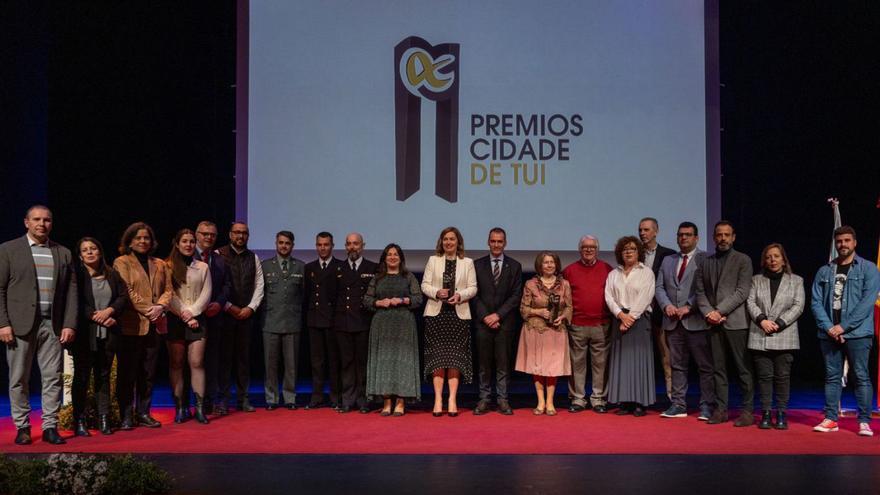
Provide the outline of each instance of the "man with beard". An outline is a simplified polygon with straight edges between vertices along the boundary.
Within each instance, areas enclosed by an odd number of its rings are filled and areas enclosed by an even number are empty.
[[[357,405],[360,412],[366,414],[370,411],[366,395],[366,374],[369,343],[369,331],[372,313],[363,308],[361,302],[370,282],[375,275],[378,265],[362,256],[365,243],[361,234],[354,232],[346,236],[345,245],[347,257],[337,276],[338,282],[334,321],[334,328],[339,351],[342,391],[340,413],[348,413]]]
[[[276,234],[276,256],[261,262],[265,286],[265,294],[260,313],[260,326],[262,330],[264,349],[265,379],[264,385],[266,406],[267,411],[277,409],[279,403],[278,384],[278,372],[279,360],[284,365],[282,397],[285,407],[290,410],[296,409],[295,396],[297,361],[302,323],[302,311],[304,288],[304,262],[291,256],[294,245],[294,234],[289,231],[281,231]]]
[[[236,374],[237,404],[240,411],[251,412],[255,410],[249,401],[248,390],[250,379],[250,348],[254,319],[253,317],[264,296],[264,283],[261,264],[258,256],[247,248],[249,233],[248,225],[240,221],[232,224],[229,234],[230,243],[219,250],[225,261],[230,273],[231,287],[225,309],[227,316],[227,332],[230,332],[233,343]],[[222,393],[224,398],[229,396],[228,386]],[[230,355],[226,361],[231,363],[234,357]]]
[[[742,396],[742,411],[733,426],[742,427],[754,424],[753,412],[754,388],[752,361],[747,349],[749,319],[744,304],[749,294],[753,272],[751,261],[748,256],[732,249],[736,236],[732,223],[721,219],[714,228],[715,253],[704,260],[695,276],[697,306],[710,326],[709,335],[713,360],[717,407],[708,420],[708,424],[719,424],[727,421],[729,392],[727,366],[727,354],[729,353],[735,366]]]
[[[837,431],[844,356],[848,357],[850,365],[856,377],[855,393],[858,407],[859,436],[874,436],[870,427],[872,388],[868,366],[874,331],[874,306],[880,287],[880,275],[875,264],[855,254],[857,243],[855,230],[849,226],[841,226],[834,231],[835,248],[839,251],[837,258],[820,268],[814,279],[811,306],[818,328],[818,335],[826,369],[824,419],[813,431],[824,432]]]

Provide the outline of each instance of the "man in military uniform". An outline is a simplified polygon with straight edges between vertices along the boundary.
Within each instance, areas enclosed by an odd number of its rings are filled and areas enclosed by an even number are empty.
[[[294,244],[294,234],[289,231],[281,231],[276,234],[276,256],[262,262],[265,292],[260,317],[264,345],[265,379],[264,385],[267,410],[274,410],[279,406],[278,385],[279,360],[283,366],[283,385],[282,396],[286,409],[296,410],[295,395],[297,361],[302,323],[302,309],[304,289],[304,262],[291,256]]]
[[[337,278],[341,273],[343,262],[332,256],[333,236],[328,232],[319,232],[316,237],[316,250],[319,258],[305,265],[305,282],[307,298],[306,322],[309,334],[312,377],[312,395],[306,409],[313,409],[325,406],[323,391],[325,381],[329,381],[330,397],[330,406],[335,409],[339,408],[341,384],[339,377],[339,354],[333,326],[334,309],[337,291]]]
[[[361,413],[370,413],[366,395],[366,373],[369,342],[369,331],[372,313],[362,307],[361,300],[379,265],[374,262],[364,259],[362,255],[365,244],[362,235],[358,233],[351,233],[346,236],[345,246],[347,257],[338,276],[337,298],[334,319],[334,328],[339,350],[342,387],[342,405],[338,412],[347,413],[356,405]]]

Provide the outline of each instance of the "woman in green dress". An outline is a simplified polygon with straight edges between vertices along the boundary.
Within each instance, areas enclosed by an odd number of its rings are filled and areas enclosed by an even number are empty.
[[[412,310],[420,307],[423,299],[419,283],[415,276],[406,269],[404,252],[397,244],[388,244],[381,255],[377,275],[371,282],[363,299],[364,307],[376,313],[371,322],[367,372],[367,394],[370,399],[382,397],[383,401],[382,416],[402,416],[405,412],[405,400],[415,401],[420,399],[420,382],[418,340],[416,322]],[[394,398],[394,407],[392,413],[392,398]]]

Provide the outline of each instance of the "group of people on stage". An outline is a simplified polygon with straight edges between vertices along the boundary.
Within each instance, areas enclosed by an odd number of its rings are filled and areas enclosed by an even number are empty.
[[[191,418],[207,425],[209,415],[227,415],[234,371],[237,410],[254,412],[248,395],[251,333],[258,330],[263,337],[266,409],[296,409],[296,375],[301,332],[308,330],[313,392],[305,409],[329,406],[341,412],[370,413],[372,401],[382,401],[381,416],[403,416],[409,403],[419,400],[423,378],[434,385],[433,416],[458,416],[458,387],[473,380],[471,336],[478,358],[479,401],[472,414],[481,415],[491,412],[494,383],[497,412],[510,416],[509,388],[511,369],[532,375],[536,394],[535,415],[556,415],[556,384],[559,376],[568,376],[569,413],[592,411],[642,417],[656,400],[654,345],[660,350],[669,405],[662,418],[687,417],[688,370],[692,359],[699,374],[699,419],[714,425],[728,421],[728,364],[732,364],[743,398],[735,426],[754,425],[754,381],[761,400],[760,428],[786,429],[793,351],[799,347],[797,321],[806,305],[803,279],[793,273],[783,245],[772,243],[762,251],[760,272],[754,274],[750,258],[732,248],[737,235],[727,220],[713,226],[714,255],[700,251],[697,225],[682,221],[676,233],[678,251],[657,244],[658,221],[644,217],[635,236],[620,237],[614,247],[616,268],[599,259],[599,239],[588,234],[578,241],[579,259],[563,268],[556,253],[542,250],[534,260],[535,275],[522,285],[522,264],[505,253],[507,233],[497,226],[488,232],[489,254],[475,261],[465,256],[463,236],[455,226],[443,229],[420,281],[408,268],[402,247],[387,244],[377,263],[363,258],[364,236],[352,232],[345,237],[346,259],[333,258],[333,236],[325,231],[316,235],[317,260],[307,263],[291,256],[296,238],[290,230],[276,233],[274,257],[262,261],[247,247],[249,232],[245,222],[232,223],[228,245],[217,249],[218,227],[207,220],[175,234],[167,259],[154,258],[158,244],[151,226],[137,221],[124,231],[112,266],[100,241],[88,236],[78,241],[75,253],[49,240],[53,213],[39,204],[26,211],[24,236],[0,245],[0,339],[7,347],[11,409],[18,444],[30,444],[28,383],[34,358],[42,375],[43,440],[57,445],[66,441],[57,432],[62,382],[62,346],[74,355],[73,404],[76,436],[90,436],[85,397],[93,373],[99,432],[110,435],[110,374],[114,356],[118,364],[117,396],[123,430],[161,425],[149,412],[159,347],[167,346],[176,423]],[[877,266],[855,254],[856,232],[845,225],[833,233],[839,257],[819,269],[812,288],[812,306],[826,367],[825,418],[814,430],[836,432],[844,355],[855,373],[859,434],[869,436],[872,387],[867,365],[873,337],[873,306],[880,287]],[[424,361],[420,361],[415,311],[424,306]],[[190,386],[196,403],[190,412]]]

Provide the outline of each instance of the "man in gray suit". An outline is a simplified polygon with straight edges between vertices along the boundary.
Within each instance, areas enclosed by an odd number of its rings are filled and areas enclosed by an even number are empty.
[[[52,444],[66,444],[57,431],[57,427],[62,387],[62,346],[74,341],[77,316],[77,290],[70,250],[49,240],[52,224],[52,213],[46,206],[36,205],[27,210],[24,220],[26,235],[0,245],[0,339],[7,347],[7,358],[9,366],[9,393],[12,417],[17,429],[15,444],[23,445],[31,443],[29,416],[30,408],[28,393],[32,365],[35,356],[42,379],[42,440]]]
[[[263,337],[265,369],[265,379],[264,383],[266,410],[275,410],[279,405],[278,386],[278,362],[283,360],[284,375],[282,397],[286,408],[292,410],[296,409],[295,400],[297,361],[302,323],[302,315],[304,280],[304,262],[291,256],[294,243],[294,234],[288,230],[276,233],[276,256],[261,262],[265,289],[260,319]]]
[[[655,299],[663,316],[661,328],[665,333],[669,347],[672,385],[669,391],[671,406],[660,415],[665,418],[687,417],[686,396],[688,385],[688,371],[689,357],[693,357],[699,372],[701,397],[699,420],[708,420],[712,412],[711,408],[715,401],[715,390],[712,358],[708,336],[708,325],[696,307],[696,290],[694,279],[698,267],[705,258],[705,253],[697,248],[699,239],[697,226],[691,222],[683,222],[678,227],[677,242],[681,252],[666,257],[663,261],[656,280]]]
[[[741,414],[733,426],[740,427],[754,425],[753,410],[754,390],[752,364],[747,348],[749,321],[744,304],[749,294],[753,272],[751,261],[748,256],[734,250],[735,232],[731,223],[721,219],[714,228],[715,253],[705,259],[696,275],[696,293],[698,308],[711,327],[709,333],[710,342],[713,358],[717,407],[708,421],[709,425],[728,421],[728,396],[727,353],[729,352],[736,368],[743,401]]]

